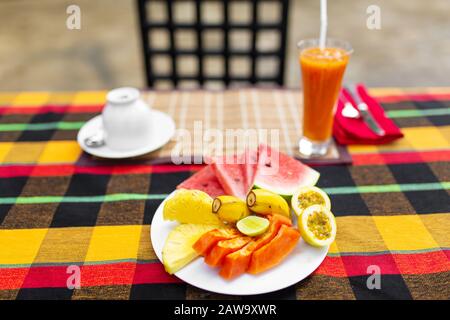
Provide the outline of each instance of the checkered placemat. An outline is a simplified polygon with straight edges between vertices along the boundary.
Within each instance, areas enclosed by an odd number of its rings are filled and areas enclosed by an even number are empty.
[[[289,90],[271,89],[257,90],[252,88],[226,91],[154,91],[144,92],[143,97],[153,108],[167,113],[175,120],[177,128],[189,131],[191,138],[198,140],[192,141],[190,151],[183,147],[184,155],[189,154],[193,156],[207,154],[207,142],[199,144],[198,137],[206,139],[208,129],[218,129],[222,135],[223,150],[225,154],[235,154],[237,149],[226,145],[227,139],[232,140],[232,135],[241,139],[245,130],[251,129],[250,135],[262,134],[268,144],[275,139],[280,142],[279,149],[293,156],[299,157],[298,144],[302,127],[302,114],[300,106],[300,94],[298,90]],[[101,160],[86,154],[81,155],[81,151],[76,145],[76,136],[78,131],[85,122],[99,113],[104,105],[106,92],[80,92],[71,94],[53,93],[23,93],[16,95],[3,95],[3,104],[11,106],[10,110],[0,110],[3,114],[14,113],[4,118],[0,126],[1,140],[7,142],[31,141],[42,142],[33,146],[35,153],[28,154],[30,159],[45,148],[50,150],[59,150],[60,147],[71,148],[74,152],[67,156],[73,161],[79,160],[88,163],[94,164]],[[183,138],[176,134],[171,141],[159,150],[134,159],[127,159],[131,163],[151,164],[158,163],[169,163],[174,148]],[[334,164],[351,162],[350,157],[345,147],[337,145],[333,142],[327,155],[322,159],[315,159],[314,163]],[[24,158],[20,152],[17,158],[9,158],[13,163]],[[211,144],[216,140],[210,136]],[[275,134],[270,130],[276,130]]]
[[[80,93],[0,93],[0,299],[29,299],[46,298],[69,299],[91,299],[238,298],[220,296],[192,287],[165,273],[151,248],[150,223],[156,209],[167,194],[201,166],[136,163],[102,162],[84,158],[74,139],[76,130],[99,109],[105,93],[84,92]],[[448,230],[450,223],[450,89],[424,89],[412,91],[396,89],[370,90],[382,104],[388,114],[402,128],[405,138],[384,146],[350,146],[353,166],[332,165],[316,167],[322,173],[318,185],[330,194],[333,211],[337,218],[338,235],[324,262],[310,277],[295,285],[263,297],[310,299],[364,299],[368,298],[445,299],[450,298],[450,236]],[[167,92],[165,98],[156,98],[155,105],[167,105],[174,118],[190,121],[190,112],[183,113],[159,99],[170,100],[171,93]],[[79,269],[81,289],[68,289],[67,281]],[[367,282],[373,272],[380,272],[380,288],[368,289]],[[179,92],[177,100],[187,99],[183,92]],[[257,96],[274,94],[266,90]],[[251,99],[252,91],[246,91],[247,98]]]

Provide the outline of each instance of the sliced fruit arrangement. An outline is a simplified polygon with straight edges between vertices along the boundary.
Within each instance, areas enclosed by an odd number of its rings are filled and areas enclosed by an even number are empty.
[[[255,274],[265,271],[277,265],[283,261],[295,247],[300,237],[300,233],[296,229],[291,226],[291,221],[285,217],[276,215],[270,217],[270,229],[257,238],[253,238],[246,236],[238,236],[230,239],[218,241],[205,254],[205,250],[198,250],[197,253],[205,256],[205,263],[213,267],[221,267],[219,274],[226,279],[231,279],[243,273],[247,272]],[[217,231],[213,230],[202,235],[193,246],[196,249],[207,247],[199,244],[207,243],[211,243],[211,235]],[[253,218],[251,216],[244,219]],[[269,220],[261,218],[268,222]]]
[[[162,218],[180,223],[169,235],[163,250],[163,263],[168,273],[175,273],[198,256],[203,256],[205,264],[219,269],[220,276],[228,280],[233,279],[245,273],[258,274],[277,266],[293,251],[301,237],[309,244],[317,247],[330,245],[336,237],[336,221],[331,211],[331,203],[327,193],[314,186],[319,177],[319,173],[294,159],[265,145],[260,145],[256,151],[247,151],[238,156],[232,156],[232,163],[223,163],[224,158],[216,158],[216,162],[204,168],[179,185],[176,192],[165,201]],[[291,218],[291,210],[297,215],[297,226],[293,226]]]
[[[270,242],[277,234],[282,225],[292,226],[291,220],[279,215],[269,216],[270,226],[268,230],[262,235],[256,238],[244,247],[243,248],[228,255],[224,258],[222,268],[219,274],[224,278],[228,280],[232,279],[246,272],[248,269],[253,252]]]

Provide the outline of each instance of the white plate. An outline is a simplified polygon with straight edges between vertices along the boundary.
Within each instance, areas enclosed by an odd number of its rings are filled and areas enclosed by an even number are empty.
[[[294,250],[280,265],[261,274],[257,275],[244,274],[230,281],[225,280],[219,276],[218,269],[210,267],[204,263],[203,258],[199,258],[194,261],[175,274],[180,279],[196,287],[206,290],[222,294],[241,295],[250,295],[266,293],[280,290],[301,281],[309,275],[320,265],[327,255],[328,247],[320,248],[315,248],[308,245],[301,239]],[[168,222],[163,220],[163,202],[158,208],[153,218],[151,226],[151,239],[154,250],[160,261],[162,261],[162,250],[166,239],[169,233],[177,224],[176,222]]]
[[[78,143],[84,151],[92,155],[104,158],[119,159],[139,156],[151,152],[160,148],[166,144],[172,137],[175,131],[175,124],[172,118],[168,115],[160,111],[152,110],[152,121],[153,127],[152,137],[146,146],[137,149],[122,151],[110,149],[107,145],[94,148],[89,147],[84,144],[84,140],[102,129],[102,120],[101,115],[96,116],[84,124],[82,128],[79,130],[77,138]]]

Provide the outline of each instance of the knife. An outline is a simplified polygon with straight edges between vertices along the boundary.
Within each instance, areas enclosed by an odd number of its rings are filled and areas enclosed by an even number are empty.
[[[356,107],[359,111],[364,121],[367,125],[373,132],[379,136],[384,136],[385,132],[378,123],[373,116],[368,107],[366,103],[361,99],[357,90],[356,85],[352,85],[350,86],[346,86],[346,88],[356,104]]]

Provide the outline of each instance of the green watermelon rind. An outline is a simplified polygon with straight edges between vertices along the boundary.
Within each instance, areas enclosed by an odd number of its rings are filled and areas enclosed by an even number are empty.
[[[302,177],[302,181],[295,185],[289,188],[285,188],[275,187],[265,182],[256,180],[254,182],[253,188],[260,189],[265,189],[280,195],[288,201],[289,201],[293,193],[301,187],[306,186],[315,186],[318,181],[320,177],[320,173],[314,170],[312,170],[309,175],[312,177]]]

